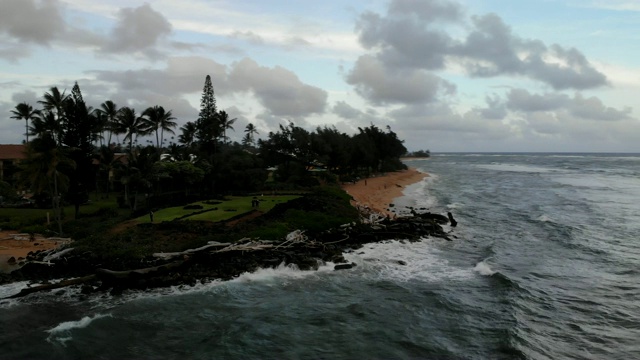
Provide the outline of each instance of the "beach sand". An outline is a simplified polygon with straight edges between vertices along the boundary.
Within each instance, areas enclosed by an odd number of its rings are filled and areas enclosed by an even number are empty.
[[[39,250],[46,250],[53,249],[68,243],[68,240],[56,239],[47,239],[36,234],[32,242],[28,234],[22,234],[20,237],[16,231],[0,231],[0,271],[4,272],[18,268],[18,266],[10,265],[7,261],[12,257],[14,257],[17,263],[26,258],[29,252],[35,252]]]
[[[408,186],[418,182],[428,176],[428,174],[420,172],[413,168],[406,170],[388,173],[379,176],[363,179],[354,184],[344,184],[342,187],[347,193],[353,197],[355,206],[363,206],[367,207],[373,211],[391,217],[395,217],[394,213],[389,211],[389,205],[394,199],[403,195],[402,191]]]

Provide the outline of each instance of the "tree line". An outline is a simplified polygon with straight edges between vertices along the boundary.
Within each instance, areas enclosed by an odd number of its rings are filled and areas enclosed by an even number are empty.
[[[120,192],[120,204],[137,209],[141,197],[171,200],[170,194],[194,195],[204,197],[233,192],[252,192],[315,185],[321,182],[347,181],[376,172],[394,171],[405,167],[399,159],[407,151],[402,142],[388,126],[383,130],[373,125],[358,129],[358,133],[349,135],[327,125],[308,131],[291,123],[267,134],[264,139],[257,139],[258,131],[252,123],[246,125],[241,143],[230,141],[228,134],[236,120],[223,110],[218,110],[211,78],[206,75],[198,117],[180,127],[177,139],[165,147],[165,135],[175,133],[177,122],[171,111],[157,105],[146,108],[140,113],[128,106],[120,107],[109,99],[94,109],[85,103],[79,85],[75,84],[70,94],[53,87],[43,95],[36,109],[26,102],[18,103],[11,112],[11,118],[25,122],[26,158],[21,164],[15,184],[47,199],[55,210],[63,200],[75,205],[77,214],[89,191],[101,192],[106,196],[115,190]],[[156,143],[144,146],[138,143],[141,137],[151,137]]]

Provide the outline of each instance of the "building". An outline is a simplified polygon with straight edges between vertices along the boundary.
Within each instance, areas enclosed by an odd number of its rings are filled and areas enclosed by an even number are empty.
[[[22,160],[26,158],[26,149],[25,145],[0,144],[0,181],[8,182],[13,184],[15,180],[14,175],[17,171],[17,164]]]

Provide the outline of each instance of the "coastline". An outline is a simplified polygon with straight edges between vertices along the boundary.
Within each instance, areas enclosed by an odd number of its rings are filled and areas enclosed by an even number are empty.
[[[353,199],[352,204],[357,207],[363,207],[368,208],[372,211],[392,218],[396,215],[389,210],[389,205],[395,199],[403,195],[403,190],[408,186],[417,183],[429,175],[414,168],[395,172],[386,173],[383,175],[362,179],[353,184],[343,184],[342,189],[346,191]]]

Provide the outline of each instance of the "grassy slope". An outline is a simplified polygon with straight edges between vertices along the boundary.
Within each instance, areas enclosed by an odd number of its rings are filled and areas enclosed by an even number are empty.
[[[154,213],[154,222],[170,221],[179,218],[183,218],[186,220],[199,220],[216,222],[227,220],[237,215],[249,212],[254,209],[250,206],[252,197],[246,197],[235,196],[226,198],[218,204],[207,204],[207,202],[197,202],[189,205],[200,205],[203,209],[184,209],[184,206],[167,208],[159,210]],[[285,195],[281,196],[259,196],[260,204],[259,210],[265,212],[269,211],[277,204],[289,201],[298,197],[299,196]],[[150,218],[147,214],[134,220],[138,223],[150,223]]]

